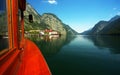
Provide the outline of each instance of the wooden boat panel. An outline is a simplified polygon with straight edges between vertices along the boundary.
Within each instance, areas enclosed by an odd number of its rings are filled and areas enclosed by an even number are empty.
[[[45,60],[42,54],[39,49],[34,43],[29,40],[25,39],[26,40],[22,41],[21,45],[24,46],[23,51],[22,49],[20,50],[15,50],[15,49],[10,52],[6,55],[5,55],[3,59],[0,60],[0,75],[51,75],[51,73]]]
[[[26,39],[25,41],[24,39],[25,45],[24,46],[24,50],[22,56],[23,60],[22,58],[21,62],[22,60],[18,74],[19,75],[51,75],[50,71],[46,62],[44,59],[44,56],[43,58],[42,54],[37,46],[32,42]]]

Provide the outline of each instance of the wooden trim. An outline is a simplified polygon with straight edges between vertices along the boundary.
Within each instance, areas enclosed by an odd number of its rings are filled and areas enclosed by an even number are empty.
[[[0,51],[0,57],[9,51],[8,49],[3,49],[5,50]]]
[[[11,70],[14,70],[12,68],[15,68],[16,66],[13,66],[12,63],[16,62],[15,60],[16,60],[17,57],[19,58],[19,56],[18,56],[20,52],[19,50],[13,49],[13,50],[10,50],[10,52],[8,52],[2,58],[0,58],[0,69],[1,71],[0,71],[0,75],[15,75],[15,74],[10,74]],[[12,67],[10,67],[12,65]],[[17,63],[16,64],[17,64]],[[10,67],[10,68],[9,68]],[[15,70],[15,69],[14,69]],[[7,73],[7,74],[6,74]]]
[[[14,47],[18,48],[19,43],[19,39],[18,35],[19,37],[18,32],[18,0],[12,0],[12,24],[13,28],[12,26],[13,32],[13,37],[14,43]]]
[[[17,49],[15,48],[11,48],[13,49],[9,49],[9,51],[7,50],[6,52],[8,53],[3,54],[0,58],[0,62],[1,61],[6,57],[13,51]],[[8,51],[9,52],[7,52],[7,51]]]
[[[13,35],[12,31],[13,33],[12,28],[12,17],[11,4],[11,0],[6,0],[7,4],[6,2],[7,6],[7,19],[8,27],[8,31],[9,43],[9,49],[13,48]]]

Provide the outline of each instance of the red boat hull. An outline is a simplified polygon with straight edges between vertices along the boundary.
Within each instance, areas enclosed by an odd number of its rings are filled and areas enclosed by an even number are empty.
[[[5,56],[4,60],[1,59],[0,63],[1,67],[0,68],[0,75],[51,75],[51,73],[45,60],[44,61],[44,56],[43,58],[42,54],[39,49],[34,43],[29,40],[25,39],[25,40],[21,42],[23,43],[24,41],[24,45],[23,49],[19,50],[15,50],[11,52]],[[6,59],[8,60],[5,60]]]

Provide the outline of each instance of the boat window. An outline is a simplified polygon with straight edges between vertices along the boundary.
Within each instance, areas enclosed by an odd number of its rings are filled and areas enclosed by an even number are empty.
[[[7,18],[6,4],[6,0],[0,0],[0,52],[3,51],[3,50],[8,48],[8,31]]]

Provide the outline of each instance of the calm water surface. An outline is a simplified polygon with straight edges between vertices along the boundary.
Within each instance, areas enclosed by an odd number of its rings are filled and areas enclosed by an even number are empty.
[[[55,38],[47,40],[40,39],[32,39],[39,47],[41,50],[46,59],[47,62],[53,75],[120,75],[120,37],[118,36],[87,36],[77,35],[79,36],[74,36],[70,37],[62,36],[59,38]]]
[[[0,38],[0,51],[4,50],[4,49],[8,48],[8,39],[6,38]]]

